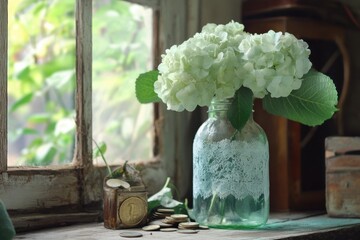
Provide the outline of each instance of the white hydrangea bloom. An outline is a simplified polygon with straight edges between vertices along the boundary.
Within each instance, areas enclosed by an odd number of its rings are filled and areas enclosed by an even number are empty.
[[[310,50],[305,42],[297,39],[292,34],[271,31],[267,33],[250,35],[244,31],[244,26],[233,21],[225,25],[208,24],[198,33],[180,45],[171,47],[162,56],[162,63],[158,66],[159,76],[154,85],[154,89],[157,94],[168,107],[168,109],[179,111],[187,110],[192,111],[198,106],[209,106],[213,97],[220,99],[233,97],[238,89],[242,86],[251,89],[255,97],[262,98],[269,93],[274,97],[286,97],[294,90],[300,88],[303,75],[308,72],[312,65],[309,59]]]
[[[310,69],[312,64],[309,59],[310,51],[307,44],[303,41],[296,38],[291,34],[287,33],[283,34],[280,32],[269,31],[268,33],[251,35],[242,41],[239,46],[240,53],[243,53],[243,59],[247,62],[240,74],[244,77],[244,86],[250,88],[253,92],[255,97],[262,98],[269,92],[272,97],[287,97],[292,91],[300,88],[301,84],[301,79]]]
[[[242,77],[237,74],[240,72],[237,68],[242,68],[243,64],[242,55],[238,49],[239,44],[248,34],[244,32],[244,26],[235,22],[231,22],[225,25],[208,24],[198,33],[180,45],[171,47],[162,56],[162,61],[158,68],[159,72],[159,76],[154,85],[154,89],[157,94],[167,106],[170,110],[181,111],[185,110],[192,111],[198,106],[209,106],[213,97],[215,96],[220,99],[233,97],[235,93],[242,85]]]

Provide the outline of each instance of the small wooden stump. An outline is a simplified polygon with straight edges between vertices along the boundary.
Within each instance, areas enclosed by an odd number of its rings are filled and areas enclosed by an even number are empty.
[[[326,173],[326,208],[329,216],[338,217],[360,217],[360,137],[328,137],[325,141]]]

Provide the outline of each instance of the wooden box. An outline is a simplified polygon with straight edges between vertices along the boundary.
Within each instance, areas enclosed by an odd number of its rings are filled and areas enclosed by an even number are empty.
[[[136,183],[130,183],[130,189],[118,188],[113,188],[106,185],[106,180],[105,178],[103,187],[104,191],[104,227],[111,229],[121,229],[137,227],[142,226],[146,223],[147,219],[147,193],[145,189],[144,185]]]
[[[360,217],[360,137],[327,137],[325,142],[326,172],[326,207],[328,215],[335,217]]]

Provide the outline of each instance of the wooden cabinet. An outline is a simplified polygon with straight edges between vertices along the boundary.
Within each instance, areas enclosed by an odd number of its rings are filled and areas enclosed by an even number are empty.
[[[307,1],[284,0],[266,1],[252,0],[244,3],[243,11],[245,30],[252,33],[263,33],[271,29],[275,31],[289,32],[309,43],[313,65],[316,69],[332,77],[339,92],[339,101],[338,106],[339,110],[333,118],[327,121],[320,127],[310,128],[283,118],[271,115],[262,110],[261,103],[256,102],[254,116],[256,120],[265,130],[269,139],[270,151],[270,197],[272,211],[282,211],[291,209],[304,210],[325,209],[325,170],[324,143],[325,137],[332,135],[341,135],[343,131],[343,109],[350,79],[350,64],[349,55],[345,43],[345,26],[330,21],[326,21],[326,17],[315,15],[333,10],[335,5],[330,5],[331,9],[326,9],[327,4],[319,5],[318,1],[314,3]],[[325,9],[319,9],[321,5]]]

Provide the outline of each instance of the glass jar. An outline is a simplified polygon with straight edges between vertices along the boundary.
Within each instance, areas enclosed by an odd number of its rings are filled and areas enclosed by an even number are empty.
[[[269,213],[269,151],[267,138],[265,133],[261,127],[255,122],[251,116],[245,126],[240,132],[234,129],[227,117],[227,111],[231,103],[231,100],[213,100],[209,108],[207,121],[203,123],[196,134],[193,145],[193,208],[192,215],[200,224],[215,228],[239,229],[246,228],[252,228],[264,225],[267,221]]]

